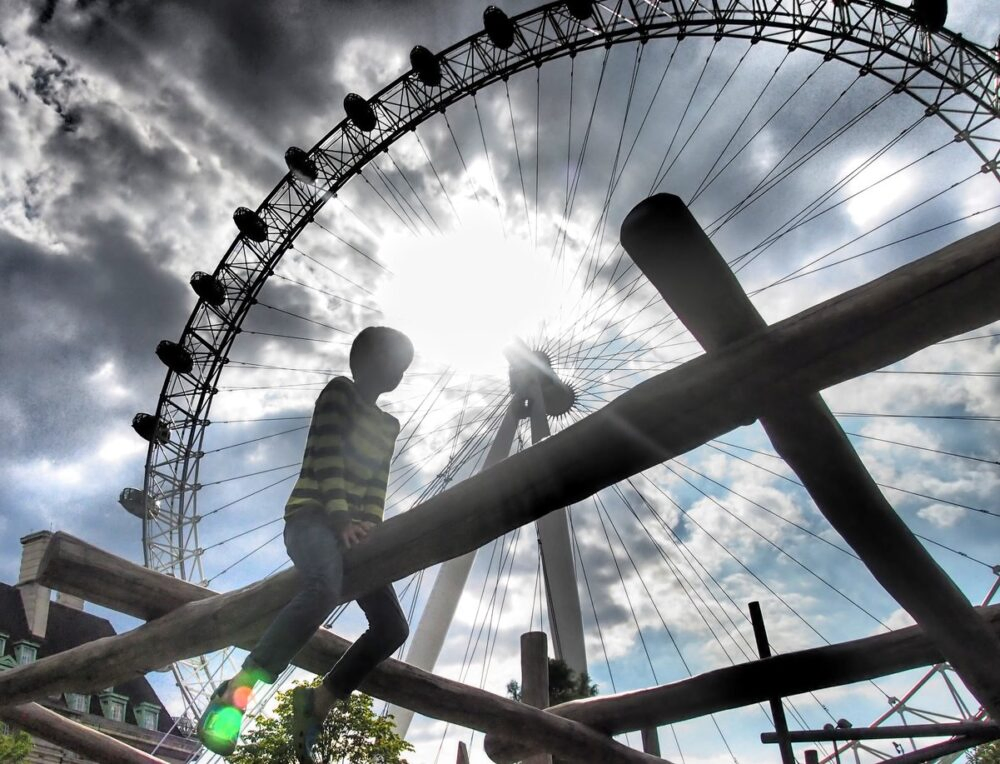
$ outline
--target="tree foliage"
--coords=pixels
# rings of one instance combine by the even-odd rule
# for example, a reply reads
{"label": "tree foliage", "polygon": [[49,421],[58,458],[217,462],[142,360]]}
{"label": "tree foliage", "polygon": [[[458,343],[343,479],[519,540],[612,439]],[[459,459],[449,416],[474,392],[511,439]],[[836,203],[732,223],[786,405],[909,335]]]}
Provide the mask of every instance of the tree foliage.
{"label": "tree foliage", "polygon": [[966,760],[967,764],[1000,764],[1000,740],[998,740],[980,745],[967,751],[966,756]]}
{"label": "tree foliage", "polygon": [[23,764],[33,749],[33,740],[27,732],[20,730],[12,734],[0,734],[0,764]]}
{"label": "tree foliage", "polygon": [[[317,761],[323,764],[408,764],[402,755],[414,749],[397,734],[392,719],[377,716],[372,709],[372,698],[356,692],[346,701],[334,707],[328,716],[314,752]],[[229,760],[233,764],[297,764],[291,733],[292,711],[291,690],[277,693],[277,704],[270,715],[258,715],[255,728],[245,734],[242,742]],[[316,687],[322,679],[307,683],[300,683]]]}
{"label": "tree foliage", "polygon": [[[592,697],[598,694],[597,685],[591,682],[589,675],[585,672],[579,675],[560,659],[548,658],[548,667],[549,701],[550,706],[577,699]],[[519,682],[512,680],[507,684],[507,695],[516,701],[521,702],[521,690]]]}

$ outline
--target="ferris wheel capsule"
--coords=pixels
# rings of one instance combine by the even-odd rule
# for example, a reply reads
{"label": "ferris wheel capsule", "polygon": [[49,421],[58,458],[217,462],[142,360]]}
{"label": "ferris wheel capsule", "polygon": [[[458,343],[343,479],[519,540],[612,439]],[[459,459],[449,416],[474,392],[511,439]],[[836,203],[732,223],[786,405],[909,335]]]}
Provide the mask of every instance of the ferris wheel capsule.
{"label": "ferris wheel capsule", "polygon": [[225,303],[226,299],[226,291],[220,281],[210,274],[200,271],[193,274],[190,280],[190,284],[198,296],[205,302],[214,307],[219,307]]}
{"label": "ferris wheel capsule", "polygon": [[369,102],[361,96],[355,93],[349,93],[344,100],[344,108],[347,115],[357,128],[365,132],[369,132],[374,129],[377,123],[377,119],[374,111]]}
{"label": "ferris wheel capsule", "polygon": [[233,218],[238,228],[243,235],[252,240],[259,243],[265,241],[267,237],[267,226],[263,219],[255,212],[245,207],[239,207],[234,213]]}
{"label": "ferris wheel capsule", "polygon": [[318,170],[316,164],[309,156],[307,152],[297,146],[292,146],[287,149],[284,155],[286,165],[295,178],[301,182],[306,183],[311,183],[315,182],[318,176]]}
{"label": "ferris wheel capsule", "polygon": [[162,340],[156,347],[156,354],[167,367],[176,373],[189,373],[193,368],[194,363],[193,358],[186,348],[179,344],[168,340]]}
{"label": "ferris wheel capsule", "polygon": [[484,12],[483,17],[485,30],[491,41],[495,46],[503,50],[510,48],[514,40],[514,25],[502,10],[495,6],[488,6]]}
{"label": "ferris wheel capsule", "polygon": [[579,21],[583,21],[591,17],[593,13],[593,0],[566,0],[566,6],[571,15]]}
{"label": "ferris wheel capsule", "polygon": [[153,498],[140,489],[128,487],[122,490],[119,497],[119,503],[131,514],[141,519],[155,519],[159,514],[159,505]]}
{"label": "ferris wheel capsule", "polygon": [[432,52],[423,46],[417,45],[410,51],[410,61],[413,69],[422,83],[428,86],[436,86],[440,84],[442,77],[440,62]]}
{"label": "ferris wheel capsule", "polygon": [[144,439],[150,442],[154,442],[160,445],[167,443],[170,439],[170,433],[167,424],[154,415],[141,412],[135,415],[132,421],[132,429]]}
{"label": "ferris wheel capsule", "polygon": [[919,25],[930,32],[940,31],[944,27],[948,11],[947,0],[913,0],[912,9]]}

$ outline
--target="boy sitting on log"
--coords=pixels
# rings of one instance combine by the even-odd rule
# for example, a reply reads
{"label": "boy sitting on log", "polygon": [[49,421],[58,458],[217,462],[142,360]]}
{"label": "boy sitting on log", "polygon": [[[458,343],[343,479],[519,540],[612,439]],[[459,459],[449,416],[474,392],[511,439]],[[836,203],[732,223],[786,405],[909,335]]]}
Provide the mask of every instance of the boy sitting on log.
{"label": "boy sitting on log", "polygon": [[[364,542],[372,528],[382,521],[390,462],[400,427],[398,420],[374,405],[379,395],[396,389],[413,358],[413,345],[403,333],[386,327],[367,327],[358,334],[350,349],[350,367],[353,379],[338,376],[327,384],[316,403],[305,448],[301,471],[285,507],[284,544],[299,574],[302,588],[275,618],[235,676],[219,684],[198,724],[198,737],[209,750],[227,756],[235,750],[243,715],[257,680],[272,684],[324,621],[342,595],[343,550]],[[368,619],[369,628],[328,672],[319,688],[296,687],[292,692],[294,745],[299,764],[313,764],[312,749],[328,712],[338,700],[346,699],[372,669],[401,646],[408,636],[408,625],[391,583],[356,600]]]}

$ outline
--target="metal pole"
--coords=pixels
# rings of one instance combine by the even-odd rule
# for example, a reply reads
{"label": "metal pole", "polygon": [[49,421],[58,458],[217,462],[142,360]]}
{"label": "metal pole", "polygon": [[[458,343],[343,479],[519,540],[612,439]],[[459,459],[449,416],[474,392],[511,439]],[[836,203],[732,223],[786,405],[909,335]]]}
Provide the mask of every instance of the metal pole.
{"label": "metal pole", "polygon": [[[549,513],[536,521],[555,657],[565,662],[579,676],[587,671],[587,665],[582,624],[582,616],[566,508]],[[526,386],[529,405],[532,445],[536,444],[550,435],[544,401],[537,375],[532,375]]]}
{"label": "metal pole", "polygon": [[[447,561],[441,565],[419,623],[406,654],[405,662],[426,671],[432,671],[439,655],[476,555],[475,551]],[[522,402],[516,395],[509,404],[482,468],[486,470],[509,455],[520,417]],[[387,711],[393,716],[398,734],[405,738],[414,713],[411,709],[393,705]]]}
{"label": "metal pole", "polygon": [[[781,698],[776,697],[769,700],[777,740],[783,764],[795,764],[794,756],[788,734],[788,729]],[[750,615],[758,651],[761,659],[769,658],[771,654],[759,602],[754,601],[749,603]]]}

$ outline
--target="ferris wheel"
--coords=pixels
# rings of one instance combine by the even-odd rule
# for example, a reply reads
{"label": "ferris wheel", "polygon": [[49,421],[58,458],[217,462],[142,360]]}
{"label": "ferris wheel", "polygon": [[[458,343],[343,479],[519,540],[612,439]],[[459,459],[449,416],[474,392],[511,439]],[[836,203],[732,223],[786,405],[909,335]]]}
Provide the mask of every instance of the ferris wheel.
{"label": "ferris wheel", "polygon": [[[675,0],[651,3],[568,0],[510,16],[491,5],[479,31],[436,54],[418,45],[410,54],[411,69],[369,97],[347,95],[344,119],[310,149],[285,152],[288,172],[260,205],[234,212],[238,235],[213,271],[191,277],[198,302],[179,340],[156,347],[168,370],[155,414],[137,414],[133,426],[150,442],[143,491],[125,490],[123,504],[142,518],[146,566],[200,584],[232,589],[284,566],[281,508],[295,478],[314,399],[329,377],[346,373],[349,341],[365,325],[387,323],[411,333],[419,356],[403,385],[380,404],[403,423],[390,476],[386,517],[402,512],[510,454],[572,425],[645,380],[698,356],[702,349],[618,242],[618,227],[638,201],[663,190],[682,198],[768,322],[811,306],[1000,219],[998,55],[943,29],[942,2],[918,2],[912,10],[876,0]],[[611,691],[667,681],[719,663],[755,659],[744,602],[763,599],[790,644],[843,639],[842,621],[878,631],[895,626],[887,597],[868,592],[866,569],[826,524],[754,424],[651,469],[466,557],[398,583],[415,628],[405,659],[433,670],[444,650],[462,680],[502,688],[507,678],[490,665],[505,652],[511,624],[549,631],[555,654]],[[827,392],[831,407],[892,502],[914,507],[906,520],[974,600],[993,584],[993,561],[953,541],[959,518],[995,532],[999,513],[966,498],[970,481],[997,481],[997,460],[983,449],[997,364],[996,331],[982,329]],[[196,718],[232,656],[222,652],[172,666],[189,713]],[[801,726],[838,714],[822,696],[791,706]],[[707,721],[717,748],[732,751],[733,738],[715,718]],[[665,750],[684,755],[683,731],[662,731]],[[909,694],[872,684],[873,704]],[[937,491],[906,478],[921,469],[933,470]],[[950,398],[933,399],[943,378],[951,381]],[[824,598],[823,615],[807,601]]]}

